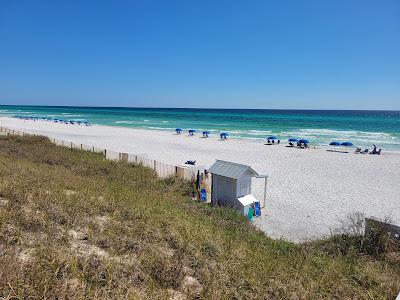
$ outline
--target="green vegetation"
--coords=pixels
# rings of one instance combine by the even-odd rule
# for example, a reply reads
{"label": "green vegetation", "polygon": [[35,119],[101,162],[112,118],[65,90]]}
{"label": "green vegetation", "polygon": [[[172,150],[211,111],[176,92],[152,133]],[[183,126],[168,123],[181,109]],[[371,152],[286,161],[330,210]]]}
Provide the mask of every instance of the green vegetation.
{"label": "green vegetation", "polygon": [[400,289],[400,269],[398,256],[383,254],[372,256],[361,253],[354,238],[337,236],[327,240],[298,245],[286,241],[269,239],[233,210],[208,206],[191,201],[194,186],[177,178],[159,179],[151,169],[126,163],[107,161],[101,155],[54,146],[44,137],[0,137],[0,298],[119,298],[123,297],[134,298],[247,298],[338,298],[393,299]]}

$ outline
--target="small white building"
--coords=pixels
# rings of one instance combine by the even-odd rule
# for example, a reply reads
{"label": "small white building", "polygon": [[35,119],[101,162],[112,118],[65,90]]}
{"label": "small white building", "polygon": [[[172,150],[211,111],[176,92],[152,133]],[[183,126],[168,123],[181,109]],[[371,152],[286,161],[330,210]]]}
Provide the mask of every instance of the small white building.
{"label": "small white building", "polygon": [[[250,166],[226,161],[221,160],[217,160],[207,171],[212,174],[211,197],[211,201],[213,204],[228,205],[238,210],[243,215],[247,215],[249,208],[253,206],[257,201],[255,197],[251,195],[251,181],[252,177],[263,178],[268,178],[264,175],[260,175],[254,170]],[[264,191],[264,201],[265,199],[265,189]]]}

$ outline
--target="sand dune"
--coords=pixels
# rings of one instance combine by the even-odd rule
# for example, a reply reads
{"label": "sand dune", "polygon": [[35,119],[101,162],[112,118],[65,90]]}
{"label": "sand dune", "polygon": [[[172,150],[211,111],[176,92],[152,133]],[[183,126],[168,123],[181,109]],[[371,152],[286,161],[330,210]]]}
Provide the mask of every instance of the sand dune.
{"label": "sand dune", "polygon": [[[263,213],[263,217],[256,220],[255,224],[270,236],[276,238],[281,237],[295,241],[329,234],[329,230],[338,226],[338,220],[345,218],[348,213],[363,212],[368,216],[383,217],[390,216],[395,223],[400,223],[400,152],[384,152],[382,156],[334,153],[325,151],[327,149],[302,149],[288,148],[284,145],[266,146],[260,141],[245,139],[230,139],[222,142],[215,136],[205,139],[197,135],[190,137],[185,134],[176,135],[171,132],[123,128],[122,127],[65,125],[42,121],[26,121],[10,118],[0,117],[1,126],[70,141],[118,151],[139,154],[147,153],[149,157],[171,164],[182,164],[188,159],[194,160],[208,168],[217,158],[251,165],[257,172],[269,175],[267,198],[267,206]],[[253,194],[260,199],[264,182],[255,180],[253,184]]]}

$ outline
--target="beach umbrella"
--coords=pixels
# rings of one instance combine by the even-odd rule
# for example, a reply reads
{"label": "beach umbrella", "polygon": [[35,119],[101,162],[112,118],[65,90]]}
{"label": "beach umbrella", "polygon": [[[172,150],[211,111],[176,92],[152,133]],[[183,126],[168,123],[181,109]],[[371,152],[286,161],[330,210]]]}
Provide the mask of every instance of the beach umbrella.
{"label": "beach umbrella", "polygon": [[208,131],[203,131],[202,134],[203,136],[207,136],[211,133]]}
{"label": "beach umbrella", "polygon": [[179,133],[183,130],[181,128],[177,128],[174,130],[178,133]]}
{"label": "beach umbrella", "polygon": [[296,142],[299,140],[295,138],[291,138],[287,140],[289,141],[287,142]]}
{"label": "beach umbrella", "polygon": [[329,144],[331,146],[338,146],[342,145],[338,142],[334,141]]}
{"label": "beach umbrella", "polygon": [[341,143],[341,146],[351,146],[349,147],[353,146],[353,143],[349,142],[345,142]]}
{"label": "beach umbrella", "polygon": [[228,135],[229,136],[230,135],[226,132],[221,132],[220,135],[221,140],[222,139],[226,139]]}
{"label": "beach umbrella", "polygon": [[270,140],[275,140],[279,139],[275,136],[271,136],[266,139]]}
{"label": "beach umbrella", "polygon": [[305,139],[302,139],[298,141],[301,145],[303,143],[304,144],[308,144],[309,142],[309,141]]}

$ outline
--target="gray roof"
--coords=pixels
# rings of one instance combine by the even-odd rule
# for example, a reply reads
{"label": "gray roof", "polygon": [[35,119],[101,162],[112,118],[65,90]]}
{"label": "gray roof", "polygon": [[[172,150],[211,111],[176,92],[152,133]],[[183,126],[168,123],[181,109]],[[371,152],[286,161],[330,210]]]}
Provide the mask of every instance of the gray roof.
{"label": "gray roof", "polygon": [[259,174],[250,167],[251,166],[231,162],[220,160],[216,160],[216,161],[208,170],[209,173],[226,177],[231,178],[237,179],[247,172],[254,176],[258,176]]}

